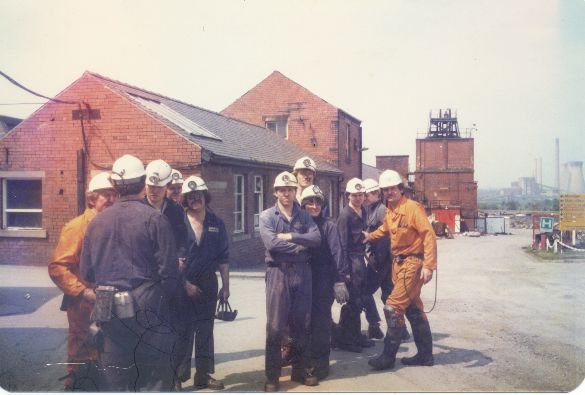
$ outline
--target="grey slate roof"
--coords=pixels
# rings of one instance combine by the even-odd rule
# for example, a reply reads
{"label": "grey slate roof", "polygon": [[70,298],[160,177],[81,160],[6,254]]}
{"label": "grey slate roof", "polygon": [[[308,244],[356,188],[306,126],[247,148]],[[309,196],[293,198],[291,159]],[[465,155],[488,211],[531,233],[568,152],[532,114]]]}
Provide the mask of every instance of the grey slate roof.
{"label": "grey slate roof", "polygon": [[[177,100],[122,83],[94,73],[88,73],[104,82],[104,84],[126,97],[145,111],[158,119],[170,128],[201,147],[205,151],[211,153],[211,162],[218,161],[243,161],[255,165],[272,166],[276,165],[281,167],[292,168],[297,159],[303,156],[311,156],[316,162],[318,172],[338,175],[342,175],[341,170],[329,163],[317,157],[309,155],[295,145],[280,137],[270,130],[227,117],[215,112],[188,104]],[[152,100],[163,104],[204,129],[219,138],[212,138],[201,135],[194,135],[171,121],[143,105],[141,99]],[[139,95],[139,99],[134,98]]]}

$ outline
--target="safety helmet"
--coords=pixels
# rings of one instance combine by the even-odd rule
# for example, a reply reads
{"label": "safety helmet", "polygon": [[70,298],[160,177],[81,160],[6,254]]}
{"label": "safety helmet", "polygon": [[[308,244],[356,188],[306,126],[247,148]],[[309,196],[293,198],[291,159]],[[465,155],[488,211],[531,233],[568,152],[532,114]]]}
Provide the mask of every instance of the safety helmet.
{"label": "safety helmet", "polygon": [[274,182],[274,188],[283,187],[292,187],[296,188],[298,186],[296,177],[291,173],[287,171],[284,171],[277,175]]}
{"label": "safety helmet", "polygon": [[202,178],[193,175],[184,180],[182,185],[181,194],[186,194],[190,192],[199,191],[207,191],[208,188],[205,182]]}
{"label": "safety helmet", "polygon": [[313,198],[317,198],[323,202],[324,200],[324,195],[321,189],[316,185],[311,185],[307,187],[306,187],[301,194],[301,205],[303,205],[305,200],[308,199]]}
{"label": "safety helmet", "polygon": [[365,188],[365,192],[368,193],[379,190],[380,188],[377,181],[371,178],[366,178],[368,179],[364,179],[363,182]]}
{"label": "safety helmet", "polygon": [[138,183],[141,177],[145,175],[145,170],[142,161],[134,156],[126,154],[114,161],[110,178],[113,184],[119,184],[126,183],[124,184]]}
{"label": "safety helmet", "polygon": [[399,185],[403,183],[402,177],[399,174],[399,173],[393,170],[385,170],[380,174],[379,181],[379,187],[382,188],[386,188]]}
{"label": "safety helmet", "polygon": [[345,191],[347,193],[363,193],[365,192],[365,188],[364,184],[362,180],[358,178],[351,178],[347,183]]}
{"label": "safety helmet", "polygon": [[184,180],[181,172],[175,169],[172,169],[171,176],[171,180],[170,184],[183,184]]}
{"label": "safety helmet", "polygon": [[152,186],[162,187],[167,185],[171,181],[172,169],[169,164],[164,161],[160,159],[151,162],[147,165],[146,170],[146,184]]}
{"label": "safety helmet", "polygon": [[114,187],[110,181],[110,173],[106,172],[102,172],[92,177],[92,179],[90,180],[87,192],[94,192],[98,190],[105,189],[111,189]]}
{"label": "safety helmet", "polygon": [[307,156],[306,156],[297,160],[293,168],[293,171],[297,171],[303,169],[308,169],[314,172],[316,172],[316,164],[314,160]]}

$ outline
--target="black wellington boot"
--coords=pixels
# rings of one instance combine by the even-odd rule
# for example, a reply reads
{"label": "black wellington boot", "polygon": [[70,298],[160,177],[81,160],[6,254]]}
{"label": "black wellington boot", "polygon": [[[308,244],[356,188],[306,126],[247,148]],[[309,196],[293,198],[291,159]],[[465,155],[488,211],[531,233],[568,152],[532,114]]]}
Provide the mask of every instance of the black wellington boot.
{"label": "black wellington boot", "polygon": [[386,336],[384,340],[384,349],[381,355],[377,356],[379,357],[371,358],[367,363],[375,369],[373,370],[385,370],[393,368],[395,364],[396,354],[399,348],[401,341],[402,331],[402,327],[389,327]]}
{"label": "black wellington boot", "polygon": [[415,344],[417,348],[417,354],[412,357],[406,357],[401,359],[402,365],[413,366],[434,366],[434,358],[432,352],[433,345],[432,342],[432,336],[429,323],[425,320],[418,320],[412,328],[413,335]]}

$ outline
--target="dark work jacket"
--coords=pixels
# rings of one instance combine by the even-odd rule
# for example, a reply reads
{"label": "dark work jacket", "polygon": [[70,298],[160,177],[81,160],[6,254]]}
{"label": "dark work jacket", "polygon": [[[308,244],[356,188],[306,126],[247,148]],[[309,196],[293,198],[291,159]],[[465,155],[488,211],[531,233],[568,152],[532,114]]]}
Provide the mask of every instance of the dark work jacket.
{"label": "dark work jacket", "polygon": [[[390,253],[390,241],[389,236],[385,235],[384,237],[367,243],[366,246],[366,255],[374,257],[376,268],[379,271],[383,266],[391,264]],[[378,202],[366,207],[367,217],[367,232],[374,232],[379,226],[383,224],[387,208],[380,200]]]}
{"label": "dark work jacket", "polygon": [[218,269],[220,264],[225,264],[229,263],[229,254],[228,235],[223,221],[209,209],[207,207],[199,246],[196,241],[195,234],[185,214],[184,221],[187,231],[187,240],[186,259],[185,278],[193,284],[197,284],[198,280],[204,275],[214,274]]}
{"label": "dark work jacket", "polygon": [[333,220],[321,216],[313,218],[319,229],[321,236],[321,243],[319,247],[311,248],[311,257],[310,264],[313,269],[329,268],[332,276],[335,282],[341,282],[345,281],[346,276],[351,273],[346,257],[345,251],[343,251],[339,233],[336,224]]}
{"label": "dark work jacket", "polygon": [[[321,237],[318,227],[307,212],[301,209],[296,200],[293,204],[292,216],[290,221],[281,213],[277,203],[272,207],[263,211],[260,215],[260,234],[266,250],[265,262],[268,264],[291,263],[308,263],[310,256],[309,247],[317,247],[321,242]],[[292,240],[288,241],[281,240],[276,237],[280,233],[292,233]]]}
{"label": "dark work jacket", "polygon": [[145,282],[160,283],[168,297],[174,297],[179,286],[178,260],[174,238],[169,220],[158,211],[136,199],[121,198],[110,207],[97,215],[89,225],[84,239],[80,263],[80,273],[83,280],[100,285],[113,286],[120,290],[134,290]]}
{"label": "dark work jacket", "polygon": [[364,254],[365,250],[365,244],[363,244],[364,236],[362,232],[366,229],[366,220],[367,216],[364,207],[361,208],[362,218],[347,204],[342,210],[337,220],[337,224],[341,239],[342,248],[348,254]]}
{"label": "dark work jacket", "polygon": [[[184,258],[187,244],[187,227],[185,223],[185,212],[183,208],[171,199],[165,197],[163,203],[164,206],[162,212],[168,219],[172,228],[177,248],[177,255]],[[144,197],[143,202],[148,205],[156,209],[156,208],[151,205],[146,197]]]}

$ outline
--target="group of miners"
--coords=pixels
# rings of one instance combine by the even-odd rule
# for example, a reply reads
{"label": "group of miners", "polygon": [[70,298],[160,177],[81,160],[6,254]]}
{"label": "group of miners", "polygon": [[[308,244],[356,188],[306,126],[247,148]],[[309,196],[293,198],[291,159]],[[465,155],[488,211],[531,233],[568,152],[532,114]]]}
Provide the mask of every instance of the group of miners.
{"label": "group of miners", "polygon": [[[86,195],[86,212],[65,224],[48,270],[50,277],[64,294],[61,310],[66,311],[69,324],[67,375],[63,377],[66,390],[113,391],[180,391],[191,375],[191,357],[195,355],[194,389],[223,390],[224,384],[214,378],[214,319],[218,303],[226,303],[230,296],[228,235],[223,221],[210,206],[212,196],[203,178],[196,176],[185,177],[163,160],[152,161],[146,166],[135,156],[125,155],[115,161],[110,172],[99,173],[90,180]],[[378,180],[350,178],[345,187],[346,204],[336,221],[329,217],[329,201],[316,183],[316,162],[305,156],[296,162],[291,172],[278,173],[272,186],[276,204],[260,213],[259,230],[266,252],[266,311],[265,392],[278,391],[282,367],[292,365],[291,380],[313,387],[329,375],[331,347],[356,353],[375,344],[372,340],[384,338],[384,352],[367,362],[376,370],[393,369],[400,342],[409,337],[403,316],[409,319],[418,354],[402,360],[403,365],[433,366],[432,336],[420,296],[422,286],[431,280],[436,266],[436,238],[421,204],[405,197],[403,180],[395,170],[384,170]],[[387,330],[385,337],[380,327],[380,319],[373,296],[380,287]],[[338,324],[332,319],[333,300],[342,305]],[[361,311],[369,323],[367,334],[361,334]]]}

